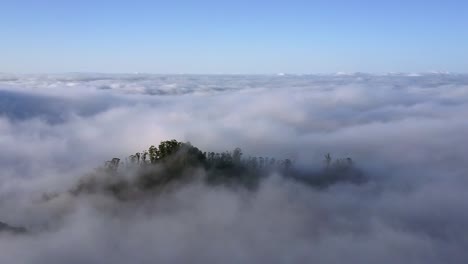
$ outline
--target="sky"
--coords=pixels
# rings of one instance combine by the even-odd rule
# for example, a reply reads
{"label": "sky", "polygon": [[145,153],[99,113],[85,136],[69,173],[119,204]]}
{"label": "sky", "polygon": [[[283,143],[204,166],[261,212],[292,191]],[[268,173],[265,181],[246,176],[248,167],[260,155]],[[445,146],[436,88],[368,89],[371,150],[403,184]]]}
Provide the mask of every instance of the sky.
{"label": "sky", "polygon": [[2,37],[0,44],[0,72],[15,73],[52,73],[77,72],[131,73],[135,72],[156,73],[227,73],[264,74],[284,72],[289,73],[368,72],[417,72],[438,71],[465,72],[468,67],[468,15],[468,2],[460,0],[430,1],[373,1],[369,0],[285,1],[203,1],[154,1],[140,0],[132,1],[106,0],[98,1],[84,0],[78,1],[38,0],[2,0],[0,4],[0,30]]}

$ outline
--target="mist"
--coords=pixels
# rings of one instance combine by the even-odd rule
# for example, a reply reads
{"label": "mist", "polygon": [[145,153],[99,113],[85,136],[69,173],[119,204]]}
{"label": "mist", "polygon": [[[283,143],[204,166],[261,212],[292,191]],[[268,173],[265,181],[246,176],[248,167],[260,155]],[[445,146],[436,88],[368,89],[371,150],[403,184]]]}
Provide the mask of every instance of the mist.
{"label": "mist", "polygon": [[[0,222],[28,229],[28,234],[0,233],[0,263],[8,263],[244,263],[466,263],[468,242],[468,151],[466,147],[468,131],[468,75],[431,73],[423,74],[359,74],[342,75],[173,75],[119,74],[0,75]],[[204,151],[220,152],[240,147],[245,155],[293,159],[295,167],[307,170],[323,167],[324,154],[330,153],[334,157],[350,157],[369,179],[363,184],[338,183],[325,188],[317,188],[283,177],[280,172],[273,172],[254,190],[207,185],[203,180],[206,171],[193,171],[194,180],[186,184],[175,185],[135,200],[121,201],[102,192],[76,196],[67,192],[85,175],[114,157],[122,158],[171,138],[190,143]],[[60,194],[49,201],[43,200],[44,194]]]}

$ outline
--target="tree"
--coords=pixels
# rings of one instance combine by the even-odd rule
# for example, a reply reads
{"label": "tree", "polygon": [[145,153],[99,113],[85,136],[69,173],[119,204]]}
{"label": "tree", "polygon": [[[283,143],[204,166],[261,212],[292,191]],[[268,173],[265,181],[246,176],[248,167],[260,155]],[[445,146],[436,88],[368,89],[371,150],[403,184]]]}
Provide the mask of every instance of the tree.
{"label": "tree", "polygon": [[120,159],[118,158],[114,158],[110,161],[106,161],[105,166],[108,170],[113,171],[117,171],[118,167],[119,167]]}
{"label": "tree", "polygon": [[158,149],[156,151],[158,161],[159,160],[163,159],[177,152],[182,144],[182,143],[174,139],[166,141],[162,141],[159,145]]}
{"label": "tree", "polygon": [[157,149],[153,144],[151,147],[150,145],[148,152],[151,165],[152,164],[156,163],[157,157]]}
{"label": "tree", "polygon": [[326,165],[326,168],[329,168],[331,164],[332,158],[330,154],[331,153],[327,153],[325,156],[325,160],[324,161]]}
{"label": "tree", "polygon": [[286,170],[289,170],[291,168],[292,164],[292,163],[290,159],[286,159],[284,162],[284,166]]}
{"label": "tree", "polygon": [[142,159],[141,160],[142,164],[146,164],[147,162],[146,161],[148,154],[148,152],[147,151],[143,151],[142,154]]}
{"label": "tree", "polygon": [[242,153],[241,149],[237,147],[237,148],[234,149],[232,156],[233,162],[236,164],[240,164],[241,160]]}

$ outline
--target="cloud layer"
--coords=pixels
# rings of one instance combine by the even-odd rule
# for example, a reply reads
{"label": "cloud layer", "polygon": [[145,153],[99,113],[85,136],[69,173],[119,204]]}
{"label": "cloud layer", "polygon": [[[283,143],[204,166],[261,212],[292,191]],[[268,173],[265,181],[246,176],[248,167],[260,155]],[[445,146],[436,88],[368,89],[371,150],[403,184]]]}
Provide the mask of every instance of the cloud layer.
{"label": "cloud layer", "polygon": [[[468,177],[468,152],[466,148],[468,129],[468,76],[444,74],[405,75],[401,74],[373,75],[361,74],[341,75],[267,76],[108,75],[94,74],[41,75],[0,75],[0,221],[23,226],[38,232],[37,235],[12,237],[0,234],[0,263],[63,263],[72,259],[77,263],[127,262],[146,263],[198,263],[215,262],[238,263],[288,263],[307,262],[334,263],[466,263],[468,256],[464,250],[468,245]],[[73,198],[65,195],[50,203],[42,203],[39,199],[44,192],[62,192],[74,184],[80,176],[113,157],[123,157],[166,139],[187,140],[205,151],[222,151],[242,147],[245,154],[293,158],[297,166],[310,167],[322,166],[323,153],[353,158],[373,180],[362,186],[338,185],[326,190],[315,190],[273,175],[255,194],[194,184],[139,203],[120,204],[105,196]]]}

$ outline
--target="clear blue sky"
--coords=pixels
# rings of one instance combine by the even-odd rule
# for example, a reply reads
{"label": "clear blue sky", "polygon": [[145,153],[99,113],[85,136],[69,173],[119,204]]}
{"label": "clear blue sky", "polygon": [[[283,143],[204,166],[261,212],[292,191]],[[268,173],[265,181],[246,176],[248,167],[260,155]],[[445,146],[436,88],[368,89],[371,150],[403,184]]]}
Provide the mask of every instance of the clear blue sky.
{"label": "clear blue sky", "polygon": [[460,72],[468,72],[468,1],[377,0],[271,1],[239,0],[185,1],[169,0],[163,1],[73,0],[0,0],[0,72],[137,72],[160,73],[321,73],[343,71],[385,72],[394,71],[416,72],[438,70]]}

